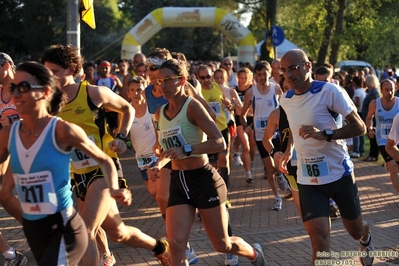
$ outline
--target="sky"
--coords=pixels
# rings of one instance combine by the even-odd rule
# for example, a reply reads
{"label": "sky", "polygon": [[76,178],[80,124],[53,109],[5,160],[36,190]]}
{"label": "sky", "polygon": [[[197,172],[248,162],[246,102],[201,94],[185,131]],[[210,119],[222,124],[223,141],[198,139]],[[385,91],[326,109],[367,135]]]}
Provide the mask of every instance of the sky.
{"label": "sky", "polygon": [[[252,16],[252,12],[245,12],[247,13],[243,13],[241,17],[240,21],[245,27],[249,27],[248,26],[251,20]],[[243,5],[239,3],[239,9],[242,9],[244,6]]]}

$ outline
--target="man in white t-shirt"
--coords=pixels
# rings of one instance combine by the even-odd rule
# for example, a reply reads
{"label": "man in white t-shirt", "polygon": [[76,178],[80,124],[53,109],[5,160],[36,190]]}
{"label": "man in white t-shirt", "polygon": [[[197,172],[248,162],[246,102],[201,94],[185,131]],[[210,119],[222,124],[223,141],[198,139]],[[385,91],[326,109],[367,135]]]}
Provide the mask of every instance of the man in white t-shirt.
{"label": "man in white t-shirt", "polygon": [[[329,197],[335,201],[339,209],[345,228],[353,238],[360,241],[360,250],[366,252],[374,250],[371,240],[371,235],[368,224],[362,220],[359,195],[353,171],[353,164],[350,159],[344,139],[364,134],[366,129],[365,125],[359,116],[353,102],[344,91],[334,84],[330,83],[315,81],[311,78],[312,64],[305,53],[299,49],[294,49],[287,52],[281,59],[281,71],[292,89],[283,95],[280,102],[286,112],[296,151],[298,165],[297,178],[303,222],[312,242],[313,258],[314,265],[321,258],[317,256],[318,252],[330,252],[330,238]],[[292,149],[287,149],[279,163],[279,167],[282,172],[288,173],[286,166],[292,155]],[[340,113],[349,123],[339,128],[335,119]],[[366,256],[360,258],[363,265],[372,265],[373,257]]]}

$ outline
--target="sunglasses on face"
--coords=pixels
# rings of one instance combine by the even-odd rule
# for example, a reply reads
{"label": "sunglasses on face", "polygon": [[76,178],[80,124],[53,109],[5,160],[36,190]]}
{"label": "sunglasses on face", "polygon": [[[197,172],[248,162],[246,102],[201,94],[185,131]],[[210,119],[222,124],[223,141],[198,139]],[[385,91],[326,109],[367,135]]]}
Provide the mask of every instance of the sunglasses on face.
{"label": "sunglasses on face", "polygon": [[159,70],[161,66],[159,65],[152,65],[150,66],[146,65],[145,68],[147,71],[154,71]]}
{"label": "sunglasses on face", "polygon": [[170,76],[172,77],[158,78],[157,80],[157,84],[160,85],[161,85],[170,81],[184,77],[182,76]]}
{"label": "sunglasses on face", "polygon": [[303,63],[295,65],[292,65],[286,68],[281,68],[279,73],[282,75],[288,72],[292,73],[293,71],[297,70],[302,66],[306,64],[308,62],[303,62]]}
{"label": "sunglasses on face", "polygon": [[209,75],[203,76],[199,76],[199,78],[203,80],[206,79],[211,79],[211,75],[207,74]]}
{"label": "sunglasses on face", "polygon": [[23,81],[18,84],[11,83],[10,86],[10,93],[13,94],[15,90],[18,90],[19,93],[25,93],[32,89],[41,89],[45,87],[41,85],[37,85],[31,84],[30,83],[26,81]]}

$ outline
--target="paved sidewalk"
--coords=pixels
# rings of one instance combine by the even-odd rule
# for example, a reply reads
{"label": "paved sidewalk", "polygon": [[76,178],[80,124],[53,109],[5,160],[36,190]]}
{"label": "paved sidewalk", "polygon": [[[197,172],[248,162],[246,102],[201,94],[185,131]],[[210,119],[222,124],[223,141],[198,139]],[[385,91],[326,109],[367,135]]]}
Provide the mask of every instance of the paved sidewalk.
{"label": "paved sidewalk", "polygon": [[[255,161],[255,182],[249,185],[245,184],[245,177],[243,167],[233,165],[231,174],[232,186],[229,196],[232,206],[230,213],[234,233],[242,237],[249,243],[259,242],[264,246],[266,257],[270,266],[277,265],[311,265],[311,244],[292,200],[284,200],[282,211],[271,210],[274,200],[266,180],[263,179],[263,167],[258,155]],[[360,194],[364,220],[368,221],[371,225],[373,243],[377,250],[382,251],[395,250],[399,253],[399,199],[391,184],[386,169],[374,163],[368,163],[355,159],[355,172]],[[125,223],[139,228],[151,236],[158,238],[162,237],[165,233],[164,223],[153,198],[149,196],[143,184],[132,153],[126,153],[121,159],[124,171],[133,194],[133,204],[129,207],[121,207],[120,211]],[[196,265],[208,265],[213,266],[224,265],[224,256],[214,251],[198,218],[193,225],[190,237],[190,242],[200,259]],[[119,244],[110,243],[110,248],[114,253],[117,260],[117,265],[158,265],[151,252],[145,250],[132,248]],[[336,252],[347,251],[357,251],[359,247],[358,242],[353,240],[344,229],[340,219],[332,220],[331,249]],[[1,210],[0,229],[11,245],[22,240],[23,235],[21,226]],[[375,259],[374,265],[399,265],[399,257],[380,257]],[[357,257],[348,257],[345,265],[361,265]],[[26,252],[29,259],[28,265],[36,265],[31,252]],[[240,258],[240,265],[251,265],[245,258]]]}

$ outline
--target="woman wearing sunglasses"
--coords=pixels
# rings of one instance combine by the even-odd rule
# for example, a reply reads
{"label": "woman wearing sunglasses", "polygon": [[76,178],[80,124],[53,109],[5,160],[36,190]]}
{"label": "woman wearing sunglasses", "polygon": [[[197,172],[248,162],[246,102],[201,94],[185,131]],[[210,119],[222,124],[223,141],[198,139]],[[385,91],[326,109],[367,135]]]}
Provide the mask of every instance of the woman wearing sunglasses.
{"label": "woman wearing sunglasses", "polygon": [[250,245],[240,238],[235,236],[229,237],[228,232],[228,218],[225,203],[227,195],[226,184],[216,170],[209,163],[207,154],[217,153],[225,149],[226,145],[222,135],[216,124],[201,104],[185,93],[185,85],[188,75],[185,63],[172,59],[163,63],[160,69],[158,82],[161,86],[162,95],[169,101],[157,110],[155,115],[159,126],[158,140],[163,149],[162,155],[154,168],[149,171],[149,178],[157,179],[156,173],[170,160],[172,168],[170,187],[170,194],[166,216],[166,222],[168,237],[173,240],[170,244],[170,263],[175,266],[182,265],[188,265],[185,255],[186,245],[195,216],[195,209],[199,210],[203,225],[216,251],[226,253],[243,256],[249,259],[253,265],[267,265],[263,252],[263,247],[259,244]]}
{"label": "woman wearing sunglasses", "polygon": [[[150,80],[150,85],[145,90],[145,97],[148,105],[148,109],[151,115],[156,131],[158,131],[158,121],[155,117],[155,111],[161,106],[169,102],[163,95],[160,84],[158,84],[158,80],[159,70],[163,62],[172,58],[171,54],[166,48],[157,48],[147,55],[146,67],[147,73]],[[171,164],[169,162],[159,173],[160,179],[156,185],[156,199],[160,209],[162,217],[166,220],[166,210],[169,197],[169,188],[171,168]],[[187,241],[186,250],[186,256],[190,264],[194,264],[199,260],[193,248],[192,248]],[[162,148],[157,141],[154,145],[153,151],[156,156],[159,156]]]}
{"label": "woman wearing sunglasses", "polygon": [[0,142],[0,162],[4,162],[10,155],[10,162],[22,212],[24,231],[38,265],[77,265],[87,247],[88,239],[85,224],[73,206],[69,172],[71,153],[73,147],[80,149],[94,158],[102,167],[106,174],[111,190],[111,194],[121,202],[125,204],[129,202],[124,191],[118,189],[117,174],[112,160],[91,142],[81,128],[55,117],[65,102],[66,98],[53,74],[41,64],[34,62],[26,62],[17,66],[15,78],[10,87],[10,91],[20,114],[25,118],[21,121],[17,121],[12,125],[5,126],[0,132],[0,138],[5,141]]}

